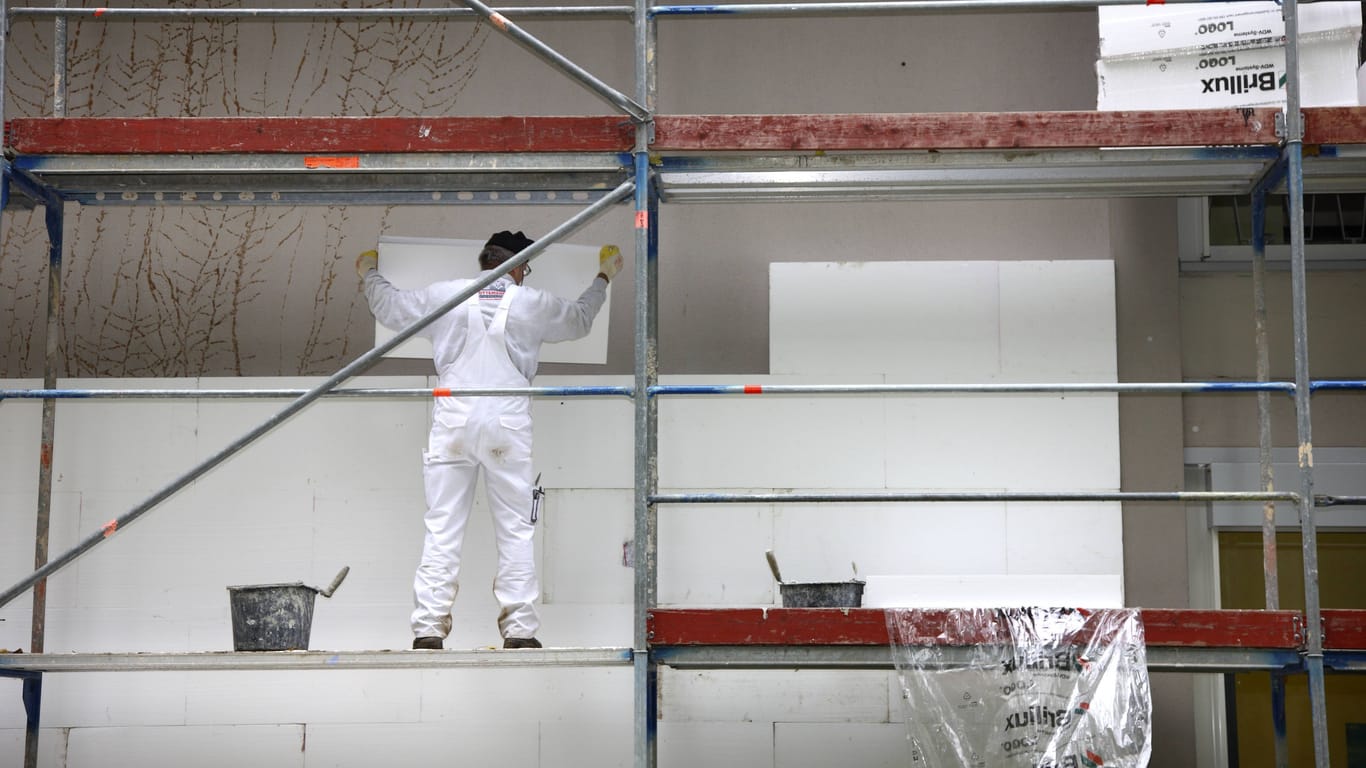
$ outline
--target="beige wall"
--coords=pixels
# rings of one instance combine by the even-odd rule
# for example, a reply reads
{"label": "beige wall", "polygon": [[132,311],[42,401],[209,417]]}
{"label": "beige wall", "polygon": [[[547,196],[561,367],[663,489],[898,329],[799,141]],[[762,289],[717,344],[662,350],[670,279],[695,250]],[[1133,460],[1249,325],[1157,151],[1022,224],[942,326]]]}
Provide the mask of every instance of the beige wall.
{"label": "beige wall", "polygon": [[[1191,380],[1256,379],[1256,367],[1252,279],[1248,274],[1205,273],[1185,276],[1180,285],[1182,325],[1181,365],[1186,377]],[[1361,379],[1366,373],[1366,302],[1360,300],[1366,290],[1366,270],[1309,270],[1307,274],[1309,371],[1312,379]],[[1217,396],[1202,395],[1185,397],[1186,444],[1195,447],[1257,446],[1256,395]],[[1366,397],[1349,392],[1315,394],[1311,405],[1313,442],[1316,447],[1360,447],[1366,430]],[[1267,327],[1271,379],[1294,381],[1290,275],[1284,271],[1269,272],[1266,283]],[[1274,446],[1294,446],[1298,443],[1292,398],[1284,396],[1271,397]]]}
{"label": "beige wall", "polygon": [[[1118,380],[1129,382],[1179,381],[1181,377],[1178,275],[1174,262],[1176,205],[1172,200],[1117,200],[1110,203],[1112,253],[1116,262]],[[1124,510],[1126,600],[1129,605],[1148,607],[1188,607],[1188,585],[1185,545],[1186,511],[1182,505],[1129,503]],[[1127,395],[1120,397],[1121,481],[1123,491],[1182,491],[1183,471],[1180,398],[1169,395]],[[1152,765],[1194,765],[1195,745],[1193,698],[1190,675],[1156,675],[1151,680],[1154,705]]]}

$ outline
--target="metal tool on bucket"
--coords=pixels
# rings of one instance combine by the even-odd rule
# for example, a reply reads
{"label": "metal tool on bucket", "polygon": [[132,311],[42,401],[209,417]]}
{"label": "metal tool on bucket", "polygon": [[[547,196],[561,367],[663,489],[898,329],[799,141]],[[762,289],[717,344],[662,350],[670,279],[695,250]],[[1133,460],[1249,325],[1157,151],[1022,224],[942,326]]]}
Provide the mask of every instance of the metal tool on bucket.
{"label": "metal tool on bucket", "polygon": [[847,607],[860,607],[864,588],[865,582],[856,578],[841,582],[783,582],[775,555],[771,550],[766,550],[766,557],[771,571],[780,588],[782,606],[786,608]]}
{"label": "metal tool on bucket", "polygon": [[311,631],[311,624],[316,594],[329,599],[349,573],[349,566],[344,566],[325,590],[300,583],[233,586],[229,587],[234,647],[235,651],[262,651],[307,650]]}

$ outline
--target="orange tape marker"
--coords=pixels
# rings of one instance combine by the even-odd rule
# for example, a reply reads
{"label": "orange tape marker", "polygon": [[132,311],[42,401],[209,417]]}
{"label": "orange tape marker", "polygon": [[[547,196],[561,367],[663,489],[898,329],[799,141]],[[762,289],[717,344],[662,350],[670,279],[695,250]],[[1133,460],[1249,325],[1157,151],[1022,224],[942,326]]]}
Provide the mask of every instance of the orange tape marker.
{"label": "orange tape marker", "polygon": [[102,15],[107,12],[108,8],[96,8],[94,11],[94,17],[98,17]]}
{"label": "orange tape marker", "polygon": [[358,169],[360,166],[359,156],[341,157],[309,156],[304,158],[304,166],[309,169],[322,168],[351,169]]}
{"label": "orange tape marker", "polygon": [[644,229],[648,227],[649,220],[648,211],[642,211],[636,211],[635,224],[635,228],[640,229]]}
{"label": "orange tape marker", "polygon": [[451,390],[448,388],[437,388],[433,390],[433,397],[451,397]]}
{"label": "orange tape marker", "polygon": [[104,537],[107,538],[113,535],[117,529],[118,525],[117,519],[108,521],[102,528]]}
{"label": "orange tape marker", "polygon": [[743,388],[743,394],[763,394],[763,389],[762,385],[745,385]]}
{"label": "orange tape marker", "polygon": [[508,20],[501,14],[495,12],[490,15],[490,21],[501,30],[506,31],[508,27]]}

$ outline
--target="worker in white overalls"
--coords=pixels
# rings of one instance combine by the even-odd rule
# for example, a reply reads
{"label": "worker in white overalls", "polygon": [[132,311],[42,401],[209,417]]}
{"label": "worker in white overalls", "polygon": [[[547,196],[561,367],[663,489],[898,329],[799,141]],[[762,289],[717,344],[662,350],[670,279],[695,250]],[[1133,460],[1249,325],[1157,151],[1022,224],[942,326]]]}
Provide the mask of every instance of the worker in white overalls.
{"label": "worker in white overalls", "polygon": [[[496,531],[498,561],[493,590],[500,605],[498,624],[506,648],[538,648],[539,621],[534,605],[540,591],[534,562],[532,506],[532,427],[530,398],[526,396],[437,397],[424,462],[427,533],[414,584],[415,609],[411,618],[415,649],[440,649],[452,626],[451,609],[458,590],[461,545],[481,466]],[[522,284],[532,269],[523,263],[420,331],[432,341],[434,360],[441,388],[508,388],[529,386],[536,372],[542,343],[574,340],[586,336],[605,300],[609,282],[624,265],[616,246],[604,246],[600,258],[600,271],[577,300],[570,301]],[[365,251],[356,261],[370,309],[379,323],[391,329],[403,330],[474,283],[466,278],[440,282],[415,290],[399,290],[377,272],[377,252]],[[482,277],[533,243],[521,232],[499,231],[490,238],[478,257]]]}

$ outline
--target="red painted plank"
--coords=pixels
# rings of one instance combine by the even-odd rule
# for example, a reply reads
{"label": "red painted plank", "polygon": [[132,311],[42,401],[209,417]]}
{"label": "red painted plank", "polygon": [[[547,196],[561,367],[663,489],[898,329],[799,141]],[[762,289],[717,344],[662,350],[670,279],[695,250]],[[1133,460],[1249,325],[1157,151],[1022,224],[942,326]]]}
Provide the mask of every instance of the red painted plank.
{"label": "red painted plank", "polygon": [[1366,650],[1366,610],[1354,609],[1323,609],[1321,613],[1324,629],[1324,647],[1331,650]]}
{"label": "red painted plank", "polygon": [[1303,645],[1303,617],[1299,611],[1159,609],[1142,609],[1146,643],[1150,646],[1297,649]]}
{"label": "red painted plank", "polygon": [[[649,625],[652,645],[887,645],[889,641],[883,609],[819,609],[743,608],[739,609],[657,609],[650,612]],[[1142,613],[1148,645],[1189,647],[1276,648],[1296,649],[1302,644],[1300,613],[1292,611],[1228,611],[1144,609]],[[965,645],[983,641],[983,637],[954,632],[946,620],[947,610],[923,610],[913,619],[918,632],[928,644]]]}
{"label": "red painted plank", "polygon": [[[655,151],[786,151],[1079,148],[1113,146],[1190,146],[1276,143],[1273,108],[1251,110],[787,115],[667,115],[657,117]],[[478,152],[630,151],[634,135],[630,120],[617,116],[561,117],[416,117],[16,118],[7,127],[9,146],[24,154],[80,154],[275,153]],[[1341,117],[1335,124],[1340,134],[1355,130],[1358,139],[1366,135],[1366,127]]]}
{"label": "red painted plank", "polygon": [[885,645],[889,642],[884,611],[880,609],[823,609],[741,608],[737,609],[658,609],[651,611],[648,621],[652,645]]}
{"label": "red painted plank", "polygon": [[[788,151],[1078,148],[1112,146],[1193,146],[1243,144],[1276,144],[1274,108],[1216,110],[1091,112],[735,115],[663,115],[656,118],[656,151]],[[160,154],[247,152],[276,153],[630,151],[635,137],[630,120],[621,116],[543,117],[236,117],[208,118],[14,118],[7,126],[8,144],[25,154]],[[1360,107],[1305,108],[1306,144],[1366,144],[1366,108]]]}
{"label": "red painted plank", "polygon": [[1078,148],[1136,146],[1278,145],[1275,129],[1275,108],[1184,111],[1060,112],[789,115],[674,115],[657,117],[654,151],[791,151]]}
{"label": "red painted plank", "polygon": [[586,117],[464,117],[458,118],[358,117],[91,118],[15,118],[6,125],[7,145],[22,154],[176,154],[199,153],[303,153],[313,155],[393,152],[604,152],[629,151],[634,146],[634,129],[629,118],[613,116]]}
{"label": "red painted plank", "polygon": [[1305,135],[1304,140],[1306,144],[1355,144],[1366,143],[1366,107],[1320,107],[1302,109],[1305,120]]}

